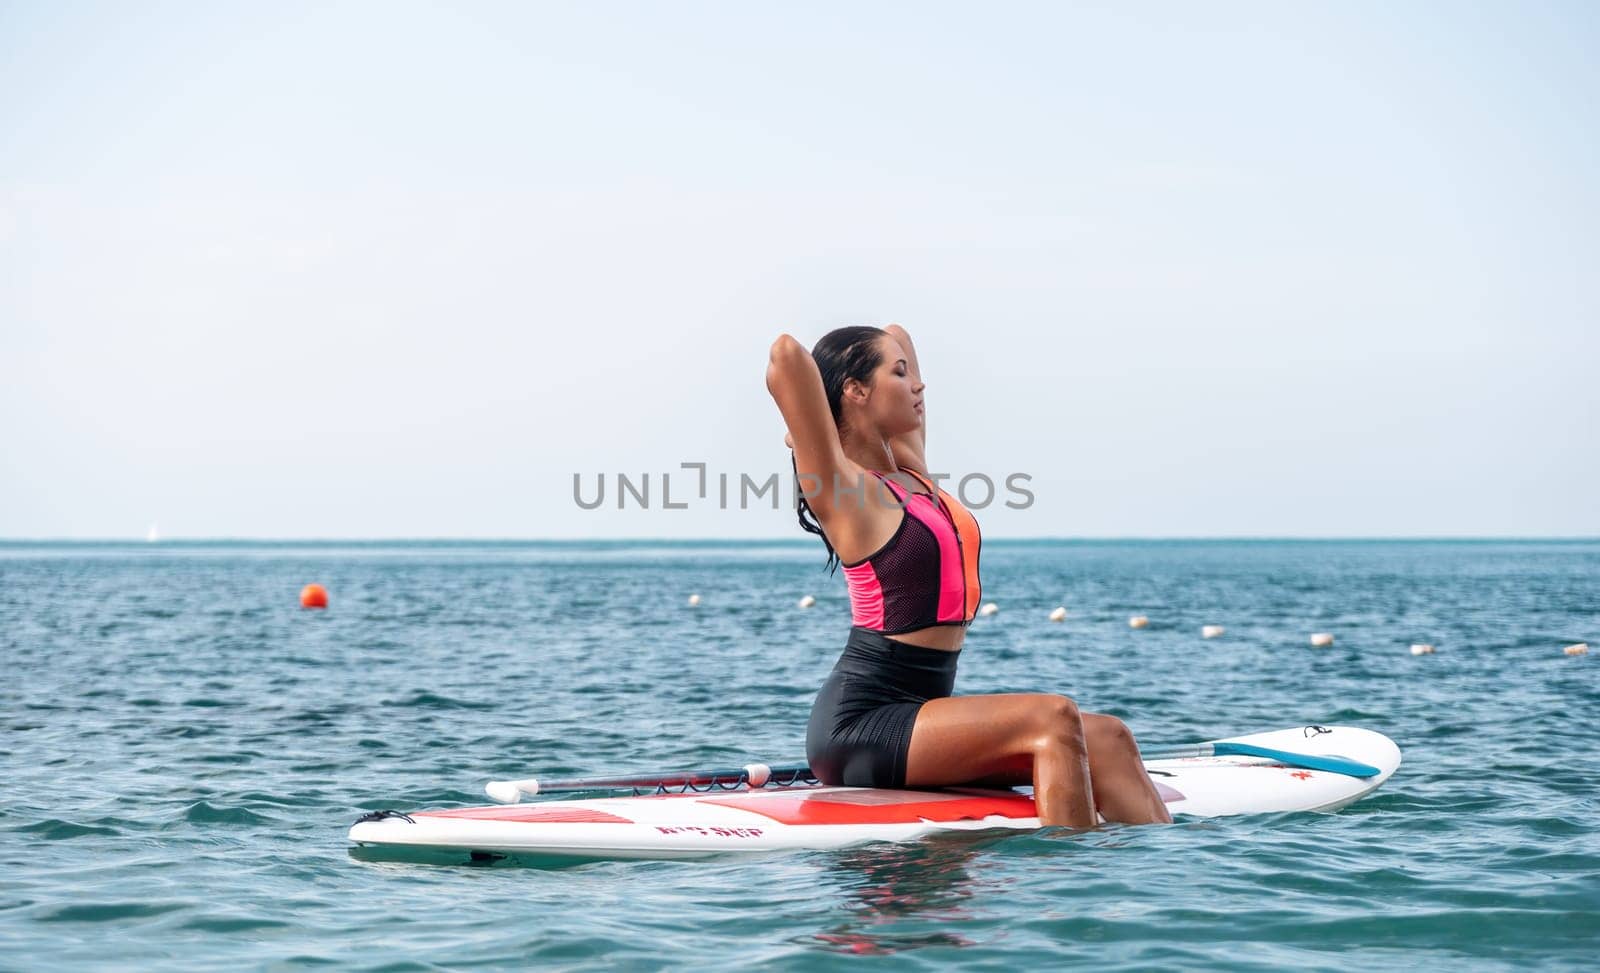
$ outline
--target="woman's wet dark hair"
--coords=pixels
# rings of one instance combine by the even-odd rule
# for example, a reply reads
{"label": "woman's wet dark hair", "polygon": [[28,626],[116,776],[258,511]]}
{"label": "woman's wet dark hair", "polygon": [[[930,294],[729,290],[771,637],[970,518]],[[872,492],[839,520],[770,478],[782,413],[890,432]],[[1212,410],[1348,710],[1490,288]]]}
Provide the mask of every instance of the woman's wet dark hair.
{"label": "woman's wet dark hair", "polygon": [[[842,396],[846,381],[853,379],[864,384],[870,382],[872,374],[883,362],[879,339],[888,333],[880,328],[866,326],[853,326],[834,330],[822,337],[812,349],[812,355],[819,369],[835,426],[842,423]],[[828,553],[827,568],[831,574],[840,565],[840,558],[830,543],[805,498],[793,453],[791,459],[796,481],[797,516],[802,529],[821,537]]]}

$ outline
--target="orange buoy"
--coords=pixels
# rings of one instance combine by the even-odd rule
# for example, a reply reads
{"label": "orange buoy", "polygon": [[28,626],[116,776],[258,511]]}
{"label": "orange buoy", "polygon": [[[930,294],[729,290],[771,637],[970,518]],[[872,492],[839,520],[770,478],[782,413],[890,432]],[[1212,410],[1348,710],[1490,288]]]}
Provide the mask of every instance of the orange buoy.
{"label": "orange buoy", "polygon": [[328,605],[328,597],[326,589],[320,584],[312,583],[307,585],[301,590],[300,599],[302,607],[325,609]]}

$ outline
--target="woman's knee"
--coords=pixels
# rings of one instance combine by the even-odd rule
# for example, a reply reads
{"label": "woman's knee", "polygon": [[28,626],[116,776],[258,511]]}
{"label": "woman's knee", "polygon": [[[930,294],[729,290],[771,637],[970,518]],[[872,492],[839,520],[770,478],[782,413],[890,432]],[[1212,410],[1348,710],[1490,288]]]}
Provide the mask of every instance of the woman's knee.
{"label": "woman's knee", "polygon": [[1131,731],[1124,722],[1115,717],[1102,714],[1085,714],[1083,718],[1086,734],[1092,745],[1109,748],[1137,750],[1137,744]]}
{"label": "woman's knee", "polygon": [[1083,717],[1074,701],[1064,696],[1046,696],[1041,699],[1035,715],[1037,723],[1035,727],[1036,745],[1041,747],[1062,748],[1075,753],[1085,753],[1087,747]]}
{"label": "woman's knee", "polygon": [[1086,734],[1091,761],[1103,772],[1113,772],[1120,768],[1130,770],[1143,770],[1142,759],[1137,742],[1129,728],[1119,719],[1101,714],[1085,714],[1084,719]]}

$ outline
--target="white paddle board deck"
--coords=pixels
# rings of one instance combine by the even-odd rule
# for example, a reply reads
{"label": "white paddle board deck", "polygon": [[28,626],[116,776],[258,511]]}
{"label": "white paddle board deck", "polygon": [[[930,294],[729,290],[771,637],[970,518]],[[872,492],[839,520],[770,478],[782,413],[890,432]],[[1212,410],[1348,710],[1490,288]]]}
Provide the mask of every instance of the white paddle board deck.
{"label": "white paddle board deck", "polygon": [[[356,822],[348,837],[371,858],[387,857],[382,852],[432,853],[395,855],[422,860],[492,861],[502,857],[530,857],[675,859],[743,852],[836,848],[874,841],[910,841],[941,832],[1040,828],[1033,798],[1025,792],[960,788],[940,791],[911,791],[812,785],[600,798],[412,812]],[[1382,734],[1351,727],[1299,727],[1212,742],[1241,743],[1302,755],[1339,757],[1376,767],[1379,773],[1365,778],[1293,765],[1294,761],[1255,756],[1210,756],[1146,760],[1146,767],[1172,814],[1202,817],[1289,811],[1331,811],[1362,798],[1391,776],[1402,761],[1398,747]]]}

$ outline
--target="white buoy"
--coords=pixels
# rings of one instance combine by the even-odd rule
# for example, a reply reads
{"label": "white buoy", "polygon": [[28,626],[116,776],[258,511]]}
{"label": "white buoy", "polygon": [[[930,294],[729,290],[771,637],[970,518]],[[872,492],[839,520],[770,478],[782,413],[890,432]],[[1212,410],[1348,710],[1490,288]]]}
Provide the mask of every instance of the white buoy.
{"label": "white buoy", "polygon": [[1139,615],[1131,617],[1128,623],[1130,628],[1138,629],[1142,629],[1148,626],[1149,621],[1146,616]]}
{"label": "white buoy", "polygon": [[688,605],[692,607],[700,604],[701,597],[697,592],[688,596]]}
{"label": "white buoy", "polygon": [[1587,643],[1579,643],[1564,647],[1563,651],[1566,656],[1579,656],[1587,654],[1588,648]]}
{"label": "white buoy", "polygon": [[1334,641],[1333,635],[1329,633],[1313,633],[1310,638],[1310,644],[1314,647],[1327,647],[1332,645]]}
{"label": "white buoy", "polygon": [[800,599],[797,606],[802,609],[806,609],[812,607],[816,603],[816,599],[812,596],[808,594]]}
{"label": "white buoy", "polygon": [[1063,622],[1067,616],[1067,610],[1063,607],[1057,607],[1050,612],[1048,617],[1051,622]]}
{"label": "white buoy", "polygon": [[1410,651],[1413,656],[1418,656],[1431,654],[1435,654],[1435,647],[1430,644],[1411,644]]}
{"label": "white buoy", "polygon": [[1222,636],[1225,632],[1225,627],[1218,625],[1204,625],[1201,630],[1202,638],[1209,639]]}
{"label": "white buoy", "polygon": [[996,603],[990,602],[981,606],[978,613],[982,616],[991,616],[997,613],[999,609]]}

